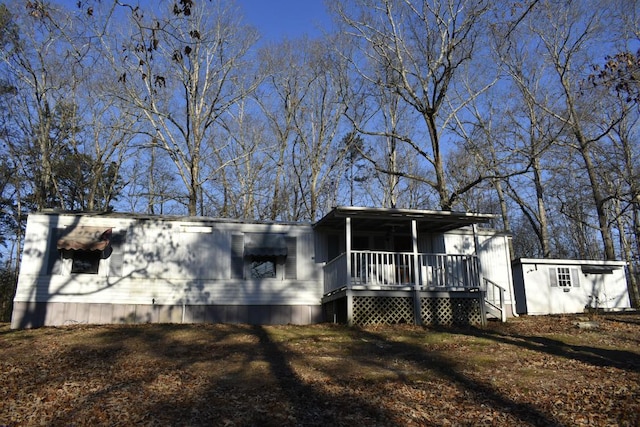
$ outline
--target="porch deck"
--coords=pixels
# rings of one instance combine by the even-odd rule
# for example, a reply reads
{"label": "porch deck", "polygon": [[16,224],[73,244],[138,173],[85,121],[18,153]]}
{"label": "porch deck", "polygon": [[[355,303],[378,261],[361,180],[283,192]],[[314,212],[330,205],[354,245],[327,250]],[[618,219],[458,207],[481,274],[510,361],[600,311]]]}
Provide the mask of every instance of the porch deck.
{"label": "porch deck", "polygon": [[[484,325],[487,317],[487,285],[494,285],[491,281],[481,279],[478,259],[475,255],[372,251],[351,251],[349,256],[343,253],[324,266],[324,295],[322,301],[326,321],[363,325],[380,323],[447,324]],[[500,291],[491,286],[489,290],[491,299],[501,299]]]}

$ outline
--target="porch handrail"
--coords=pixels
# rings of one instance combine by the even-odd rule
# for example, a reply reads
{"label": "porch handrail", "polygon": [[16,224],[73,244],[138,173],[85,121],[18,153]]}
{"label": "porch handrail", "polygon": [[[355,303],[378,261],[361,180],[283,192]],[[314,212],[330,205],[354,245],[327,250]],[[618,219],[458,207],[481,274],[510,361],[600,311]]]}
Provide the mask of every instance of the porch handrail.
{"label": "porch handrail", "polygon": [[420,286],[430,288],[443,288],[448,289],[453,288],[476,289],[480,288],[479,260],[476,255],[422,253],[418,255],[421,272],[421,277]]}
{"label": "porch handrail", "polygon": [[481,285],[478,259],[476,255],[429,253],[418,253],[418,263],[414,263],[415,254],[411,252],[394,252],[388,251],[354,250],[351,254],[351,278],[347,277],[346,267],[347,263],[346,254],[342,253],[324,266],[324,292],[327,294],[343,287],[360,286],[415,286],[422,288],[447,290],[452,289],[479,289]]}
{"label": "porch handrail", "polygon": [[415,269],[413,261],[415,255],[411,252],[399,252],[383,251],[361,250],[355,250],[351,252],[351,265],[352,271],[350,284],[357,285],[411,285],[415,284]]}
{"label": "porch handrail", "polygon": [[[485,297],[485,303],[487,306],[488,311],[492,312],[498,315],[498,316],[502,322],[506,322],[505,293],[506,289],[489,279],[483,277]],[[497,293],[497,299],[496,296],[496,291]]]}
{"label": "porch handrail", "polygon": [[346,253],[341,253],[340,255],[325,264],[323,268],[324,288],[324,295],[328,294],[343,287],[348,285],[347,274],[347,262]]}

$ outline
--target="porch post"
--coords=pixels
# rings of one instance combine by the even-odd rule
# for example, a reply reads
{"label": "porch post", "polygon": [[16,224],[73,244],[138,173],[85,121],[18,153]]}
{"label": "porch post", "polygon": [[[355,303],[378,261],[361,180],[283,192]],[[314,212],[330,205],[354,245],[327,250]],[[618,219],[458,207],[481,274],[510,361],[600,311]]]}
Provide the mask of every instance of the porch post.
{"label": "porch post", "polygon": [[347,217],[345,220],[345,227],[346,245],[345,249],[346,255],[346,276],[347,284],[346,282],[347,289],[351,289],[352,285],[351,277],[352,277],[351,273],[352,269],[351,262],[351,218]]}
{"label": "porch post", "polygon": [[346,245],[345,249],[346,255],[346,278],[347,282],[346,287],[346,318],[347,324],[351,326],[353,323],[353,302],[351,272],[352,267],[351,262],[351,218],[346,216],[345,223],[345,229]]}
{"label": "porch post", "polygon": [[352,326],[353,326],[353,292],[349,287],[346,291],[346,319],[347,325]]}
{"label": "porch post", "polygon": [[420,275],[420,266],[418,254],[418,244],[417,221],[412,218],[411,224],[412,244],[413,258],[414,280],[413,303],[414,301],[414,320],[416,325],[422,325],[421,313],[420,290],[420,284],[421,280]]}
{"label": "porch post", "polygon": [[[472,224],[472,228],[474,240],[474,245],[475,265],[474,272],[476,277],[473,279],[477,280],[478,287],[482,290],[483,286],[482,274],[481,272],[482,270],[480,264],[480,258],[478,252],[479,241],[477,231],[477,224]],[[487,290],[484,288],[485,296]]]}

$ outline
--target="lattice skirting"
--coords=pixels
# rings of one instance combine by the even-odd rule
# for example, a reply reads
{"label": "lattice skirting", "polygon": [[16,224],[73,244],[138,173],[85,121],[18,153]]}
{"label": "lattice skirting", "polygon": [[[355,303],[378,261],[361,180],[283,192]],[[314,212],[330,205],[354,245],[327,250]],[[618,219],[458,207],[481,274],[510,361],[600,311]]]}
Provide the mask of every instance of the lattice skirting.
{"label": "lattice skirting", "polygon": [[481,302],[479,298],[447,298],[439,297],[431,298],[428,297],[420,299],[422,323],[426,325],[482,325],[483,321]]}
{"label": "lattice skirting", "polygon": [[[422,325],[483,325],[482,301],[480,295],[476,297],[434,296],[425,296],[423,293],[420,297],[419,315]],[[373,296],[353,295],[352,322],[356,325],[415,323],[414,296]],[[347,323],[347,298],[343,297],[323,304],[325,320],[330,322]]]}
{"label": "lattice skirting", "polygon": [[414,323],[413,297],[382,297],[360,296],[354,296],[353,301],[353,323],[358,325],[381,324]]}

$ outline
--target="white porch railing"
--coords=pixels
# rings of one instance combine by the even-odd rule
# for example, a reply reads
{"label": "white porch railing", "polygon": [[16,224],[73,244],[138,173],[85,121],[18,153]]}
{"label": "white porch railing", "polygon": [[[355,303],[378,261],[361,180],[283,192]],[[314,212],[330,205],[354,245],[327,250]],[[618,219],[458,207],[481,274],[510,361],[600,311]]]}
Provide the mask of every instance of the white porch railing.
{"label": "white porch railing", "polygon": [[345,253],[343,253],[327,263],[323,268],[324,284],[324,293],[325,295],[333,291],[346,287],[348,283],[347,278],[347,258]]}
{"label": "white porch railing", "polygon": [[402,287],[408,286],[431,290],[461,290],[481,287],[477,256],[471,255],[447,254],[417,254],[417,263],[413,262],[416,256],[411,252],[351,251],[351,277],[347,278],[347,257],[344,253],[331,261],[324,266],[324,293],[326,294],[339,289],[352,286],[378,288],[381,286]]}
{"label": "white porch railing", "polygon": [[494,282],[486,278],[483,277],[485,289],[485,310],[490,314],[501,320],[502,322],[506,322],[507,316],[505,306],[505,295],[506,289]]}
{"label": "white porch railing", "polygon": [[351,251],[351,285],[411,285],[415,283],[415,279],[413,257],[413,253],[367,251]]}
{"label": "white porch railing", "polygon": [[418,257],[421,270],[421,275],[420,286],[427,288],[438,288],[457,289],[480,288],[480,279],[478,258],[473,255],[449,254],[419,254]]}

